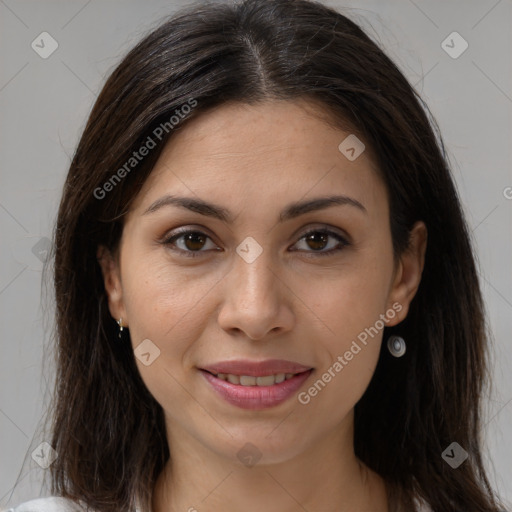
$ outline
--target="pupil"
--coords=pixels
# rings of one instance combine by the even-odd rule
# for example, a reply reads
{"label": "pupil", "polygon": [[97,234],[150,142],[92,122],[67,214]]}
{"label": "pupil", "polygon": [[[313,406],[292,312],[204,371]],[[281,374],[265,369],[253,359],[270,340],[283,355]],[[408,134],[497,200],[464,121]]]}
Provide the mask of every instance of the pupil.
{"label": "pupil", "polygon": [[[198,233],[190,233],[185,237],[185,241],[186,247],[190,250],[196,250],[201,249],[204,243],[204,236]],[[322,249],[325,247],[327,235],[324,233],[313,233],[308,236],[307,240],[309,243],[311,248],[316,249]],[[199,238],[201,241],[197,242]]]}
{"label": "pupil", "polygon": [[[311,248],[316,249],[321,249],[325,247],[327,234],[323,233],[314,233],[310,235],[307,237],[308,242],[313,242],[313,246],[310,245]],[[323,240],[321,241],[315,240],[318,236],[322,238]],[[319,243],[321,245],[319,246],[318,246]],[[315,244],[317,244],[317,245],[316,247]]]}
{"label": "pupil", "polygon": [[[197,244],[197,240],[198,238],[202,238],[204,244],[204,236],[200,234],[196,233],[189,233],[185,238],[185,243],[187,248],[191,250],[197,249],[201,249],[203,244],[199,243],[199,246],[194,246],[194,242],[195,243]],[[193,241],[195,237],[196,241]],[[192,243],[192,246],[189,244]]]}

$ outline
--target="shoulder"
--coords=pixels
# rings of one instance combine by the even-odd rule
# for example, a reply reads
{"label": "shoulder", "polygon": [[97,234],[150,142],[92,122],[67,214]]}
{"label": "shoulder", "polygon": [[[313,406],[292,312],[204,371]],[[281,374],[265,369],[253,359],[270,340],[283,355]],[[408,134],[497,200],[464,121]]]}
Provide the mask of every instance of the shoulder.
{"label": "shoulder", "polygon": [[22,503],[15,507],[7,510],[4,512],[84,512],[85,509],[75,502],[67,498],[51,496],[53,497],[40,498]]}

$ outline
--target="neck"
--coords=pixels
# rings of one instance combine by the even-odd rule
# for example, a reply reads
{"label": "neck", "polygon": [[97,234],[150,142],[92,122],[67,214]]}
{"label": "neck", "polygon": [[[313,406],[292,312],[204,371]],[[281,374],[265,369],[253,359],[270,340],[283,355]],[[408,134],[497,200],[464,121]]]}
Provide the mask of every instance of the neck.
{"label": "neck", "polygon": [[[352,512],[356,510],[371,510],[375,512],[388,512],[386,487],[382,478],[359,461],[353,451],[351,422],[345,432],[338,432],[327,435],[306,450],[290,458],[273,463],[244,466],[237,457],[235,448],[233,458],[227,454],[212,451],[180,429],[178,425],[170,425],[168,435],[171,457],[159,477],[155,486],[153,498],[153,512],[171,512],[186,511],[233,512],[243,510],[247,512],[296,512],[306,510],[335,510],[339,512]],[[252,448],[245,448],[250,454]]]}

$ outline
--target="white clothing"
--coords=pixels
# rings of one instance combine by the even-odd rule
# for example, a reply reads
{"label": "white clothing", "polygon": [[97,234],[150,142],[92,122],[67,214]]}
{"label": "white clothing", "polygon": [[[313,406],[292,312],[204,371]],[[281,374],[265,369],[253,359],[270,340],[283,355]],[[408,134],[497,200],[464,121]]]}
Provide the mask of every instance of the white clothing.
{"label": "white clothing", "polygon": [[86,507],[81,507],[75,502],[67,498],[51,496],[51,497],[40,498],[25,502],[13,508],[7,509],[8,510],[1,509],[0,512],[86,512]]}
{"label": "white clothing", "polygon": [[[0,512],[84,512],[86,508],[82,508],[74,502],[68,499],[60,497],[47,497],[45,498],[40,498],[22,503],[16,507],[5,510],[6,511],[0,510]],[[420,512],[432,512],[429,506],[420,504]]]}
{"label": "white clothing", "polygon": [[40,498],[31,500],[23,503],[14,508],[10,508],[5,512],[83,512],[83,509],[74,502],[68,499],[60,497],[48,497],[44,498]]}

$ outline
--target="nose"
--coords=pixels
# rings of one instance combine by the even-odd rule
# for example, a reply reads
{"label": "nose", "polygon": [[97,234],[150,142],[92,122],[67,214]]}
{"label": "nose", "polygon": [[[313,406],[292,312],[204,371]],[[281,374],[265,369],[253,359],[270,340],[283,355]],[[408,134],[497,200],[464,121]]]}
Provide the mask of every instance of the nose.
{"label": "nose", "polygon": [[223,299],[218,316],[218,322],[220,327],[231,334],[243,334],[252,340],[258,340],[268,337],[270,333],[281,334],[293,328],[294,316],[291,306],[291,293],[281,274],[272,263],[269,251],[265,250],[253,261],[249,262],[235,254],[233,266],[223,280],[222,295]]}

